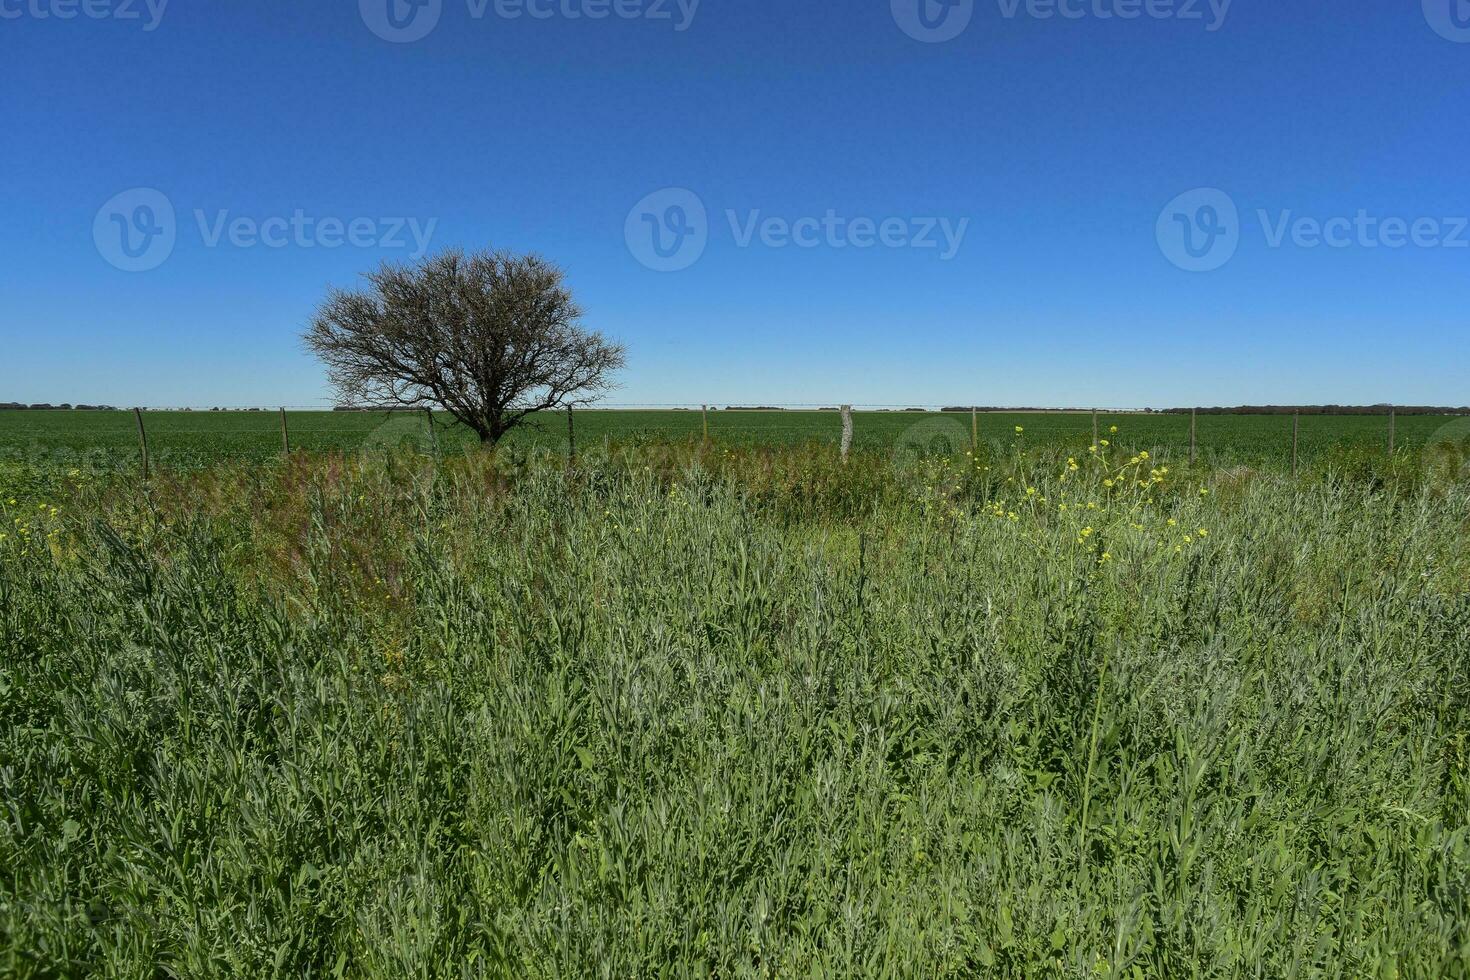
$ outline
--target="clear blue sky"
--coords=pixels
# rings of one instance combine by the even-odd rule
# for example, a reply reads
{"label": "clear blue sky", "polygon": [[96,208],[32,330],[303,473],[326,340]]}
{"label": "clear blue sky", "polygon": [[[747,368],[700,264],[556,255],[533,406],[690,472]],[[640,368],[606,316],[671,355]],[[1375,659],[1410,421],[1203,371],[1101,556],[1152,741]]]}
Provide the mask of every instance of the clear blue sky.
{"label": "clear blue sky", "polygon": [[[0,184],[0,400],[166,405],[329,404],[331,391],[298,336],[324,291],[416,246],[392,219],[412,219],[433,248],[492,246],[538,252],[564,265],[591,325],[625,342],[631,358],[615,403],[950,403],[1148,406],[1253,402],[1470,403],[1470,114],[1470,1],[1324,3],[1319,0],[1235,0],[1223,14],[1206,0],[1067,0],[1068,17],[1040,1],[974,0],[973,11],[920,0],[700,0],[580,0],[504,0],[399,0],[390,22],[381,0],[151,0],[0,0],[0,102],[7,177]],[[648,268],[650,222],[689,228],[708,241],[697,261],[675,272]],[[172,252],[150,271],[122,271],[121,232],[138,248],[165,241],[156,197],[116,196],[142,187],[158,191],[175,213]],[[751,221],[823,219],[832,212],[837,231],[803,225],[804,248]],[[954,250],[906,245],[937,219],[965,232]],[[358,243],[329,249],[318,220],[358,221]],[[707,217],[671,214],[666,187],[690,190]],[[1205,209],[1221,196],[1175,198],[1202,187],[1221,190],[1239,217]],[[1339,247],[1318,244],[1305,218],[1328,225]],[[385,41],[395,22],[421,40]],[[308,230],[286,230],[299,210]],[[888,245],[873,233],[888,218]]]}

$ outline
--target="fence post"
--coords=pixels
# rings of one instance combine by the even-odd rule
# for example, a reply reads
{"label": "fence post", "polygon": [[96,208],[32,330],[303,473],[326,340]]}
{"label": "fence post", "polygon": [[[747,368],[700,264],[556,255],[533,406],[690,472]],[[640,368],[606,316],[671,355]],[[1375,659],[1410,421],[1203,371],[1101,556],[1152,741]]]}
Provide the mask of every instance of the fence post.
{"label": "fence post", "polygon": [[971,415],[972,413],[972,453],[978,453],[978,406],[972,406]]}
{"label": "fence post", "polygon": [[1098,446],[1100,433],[1099,428],[1099,423],[1098,412],[1095,408],[1092,412],[1092,444],[1094,447]]}
{"label": "fence post", "polygon": [[1297,477],[1299,470],[1299,426],[1300,416],[1298,411],[1293,418],[1292,449],[1292,469],[1293,477]]}
{"label": "fence post", "polygon": [[1396,432],[1396,409],[1391,405],[1389,415],[1389,432],[1388,439],[1389,455],[1392,456],[1395,450]]}
{"label": "fence post", "polygon": [[840,408],[842,420],[842,433],[840,453],[843,464],[847,461],[851,446],[853,434],[852,405],[844,405]]}
{"label": "fence post", "polygon": [[708,444],[709,438],[708,413],[708,404],[702,406],[702,415],[703,441]]}
{"label": "fence post", "polygon": [[149,453],[146,432],[140,408],[135,407],[134,412],[139,436],[140,444],[142,476],[145,481],[149,479],[150,472],[149,461]]}
{"label": "fence post", "polygon": [[1190,437],[1189,460],[1191,466],[1195,465],[1197,452],[1196,418],[1197,410],[1192,407],[1190,421]]}
{"label": "fence post", "polygon": [[289,456],[291,451],[289,437],[286,410],[282,406],[279,411],[283,454]]}
{"label": "fence post", "polygon": [[436,458],[439,456],[439,448],[437,436],[437,432],[435,428],[432,413],[432,407],[426,405],[425,409],[426,421],[430,437],[431,446],[431,450]]}
{"label": "fence post", "polygon": [[567,405],[567,418],[569,442],[568,457],[569,464],[575,461],[576,452],[575,441],[574,421],[573,406]]}

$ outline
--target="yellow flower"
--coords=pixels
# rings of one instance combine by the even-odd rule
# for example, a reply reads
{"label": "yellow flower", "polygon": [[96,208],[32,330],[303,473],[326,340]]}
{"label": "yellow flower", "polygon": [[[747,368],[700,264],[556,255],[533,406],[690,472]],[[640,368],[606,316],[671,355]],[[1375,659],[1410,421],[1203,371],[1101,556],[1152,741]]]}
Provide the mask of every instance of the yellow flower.
{"label": "yellow flower", "polygon": [[1107,488],[1111,488],[1115,485],[1114,480],[1110,479],[1104,479],[1104,486]]}
{"label": "yellow flower", "polygon": [[1101,440],[1099,444],[1103,447],[1109,447],[1111,443],[1107,440]]}
{"label": "yellow flower", "polygon": [[1198,534],[1200,538],[1208,537],[1208,533],[1209,533],[1207,529],[1202,528],[1198,530]]}
{"label": "yellow flower", "polygon": [[1015,433],[1019,435],[1024,433],[1024,427],[1017,425],[1019,426],[1015,426]]}
{"label": "yellow flower", "polygon": [[1109,428],[1110,433],[1115,434],[1119,431],[1118,426],[1114,425]]}

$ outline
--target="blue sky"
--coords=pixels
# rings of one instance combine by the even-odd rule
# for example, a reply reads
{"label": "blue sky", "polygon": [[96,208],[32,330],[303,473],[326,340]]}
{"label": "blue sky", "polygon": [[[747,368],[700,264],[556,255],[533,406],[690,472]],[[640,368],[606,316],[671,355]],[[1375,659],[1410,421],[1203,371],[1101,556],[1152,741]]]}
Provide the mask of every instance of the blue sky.
{"label": "blue sky", "polygon": [[625,342],[631,358],[614,403],[1029,404],[1127,407],[1255,402],[1470,403],[1470,184],[1463,175],[1470,144],[1470,0],[1337,4],[1300,0],[959,0],[954,9],[921,0],[431,0],[388,21],[384,0],[0,0],[0,104],[8,168],[0,189],[0,401],[101,401],[123,405],[329,405],[332,393],[298,336],[326,289],[418,249],[500,247],[541,253],[565,267],[591,325]]}

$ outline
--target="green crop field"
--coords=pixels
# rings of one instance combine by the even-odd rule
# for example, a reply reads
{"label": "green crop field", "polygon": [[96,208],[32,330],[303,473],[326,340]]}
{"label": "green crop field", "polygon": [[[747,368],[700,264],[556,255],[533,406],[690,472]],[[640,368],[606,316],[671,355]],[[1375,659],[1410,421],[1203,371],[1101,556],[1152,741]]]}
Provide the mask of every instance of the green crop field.
{"label": "green crop field", "polygon": [[970,456],[967,418],[860,414],[858,448],[844,465],[830,445],[835,418],[809,413],[717,413],[705,447],[693,413],[587,413],[574,465],[551,427],[494,452],[425,452],[358,414],[291,415],[297,447],[383,451],[278,454],[278,419],[266,414],[149,414],[154,445],[182,455],[145,482],[122,460],[137,438],[129,414],[5,413],[0,431],[0,967],[6,977],[218,977],[1470,977],[1470,444],[1448,419],[1399,419],[1399,452],[1389,457],[1383,419],[1304,419],[1311,460],[1295,477],[1285,459],[1290,419],[1201,417],[1199,463],[1181,459],[1187,418],[1105,417],[1107,444],[1092,453],[1086,416],[984,416],[987,445]]}
{"label": "green crop field", "polygon": [[[138,454],[137,424],[131,412],[0,410],[0,458],[42,460],[110,467],[134,465]],[[157,412],[143,413],[152,456],[157,465],[191,466],[228,459],[265,459],[282,451],[280,419],[276,412]],[[409,445],[429,452],[437,441],[441,451],[458,452],[475,445],[473,434],[439,414],[432,434],[422,413],[288,412],[287,425],[292,447],[309,450],[378,450]],[[1288,462],[1291,454],[1292,418],[1283,415],[1200,415],[1197,424],[1198,457],[1222,464]],[[888,452],[969,447],[972,432],[968,413],[855,412],[854,448]],[[836,445],[842,428],[836,412],[798,411],[714,411],[709,414],[710,439],[725,445],[796,445],[812,442]],[[579,445],[697,439],[703,434],[700,411],[577,411],[574,428]],[[979,416],[979,441],[991,447],[1009,447],[1016,439],[1014,427],[1022,425],[1027,444],[1085,451],[1093,437],[1089,413],[986,413]],[[1347,451],[1388,451],[1390,422],[1386,416],[1303,416],[1299,436],[1299,453],[1304,460]],[[1121,444],[1174,458],[1188,454],[1190,420],[1184,414],[1100,414],[1101,438],[1118,425]],[[1413,451],[1433,442],[1470,435],[1470,417],[1404,416],[1395,421],[1395,447]],[[566,447],[568,436],[565,414],[543,414],[510,437],[512,444]]]}

